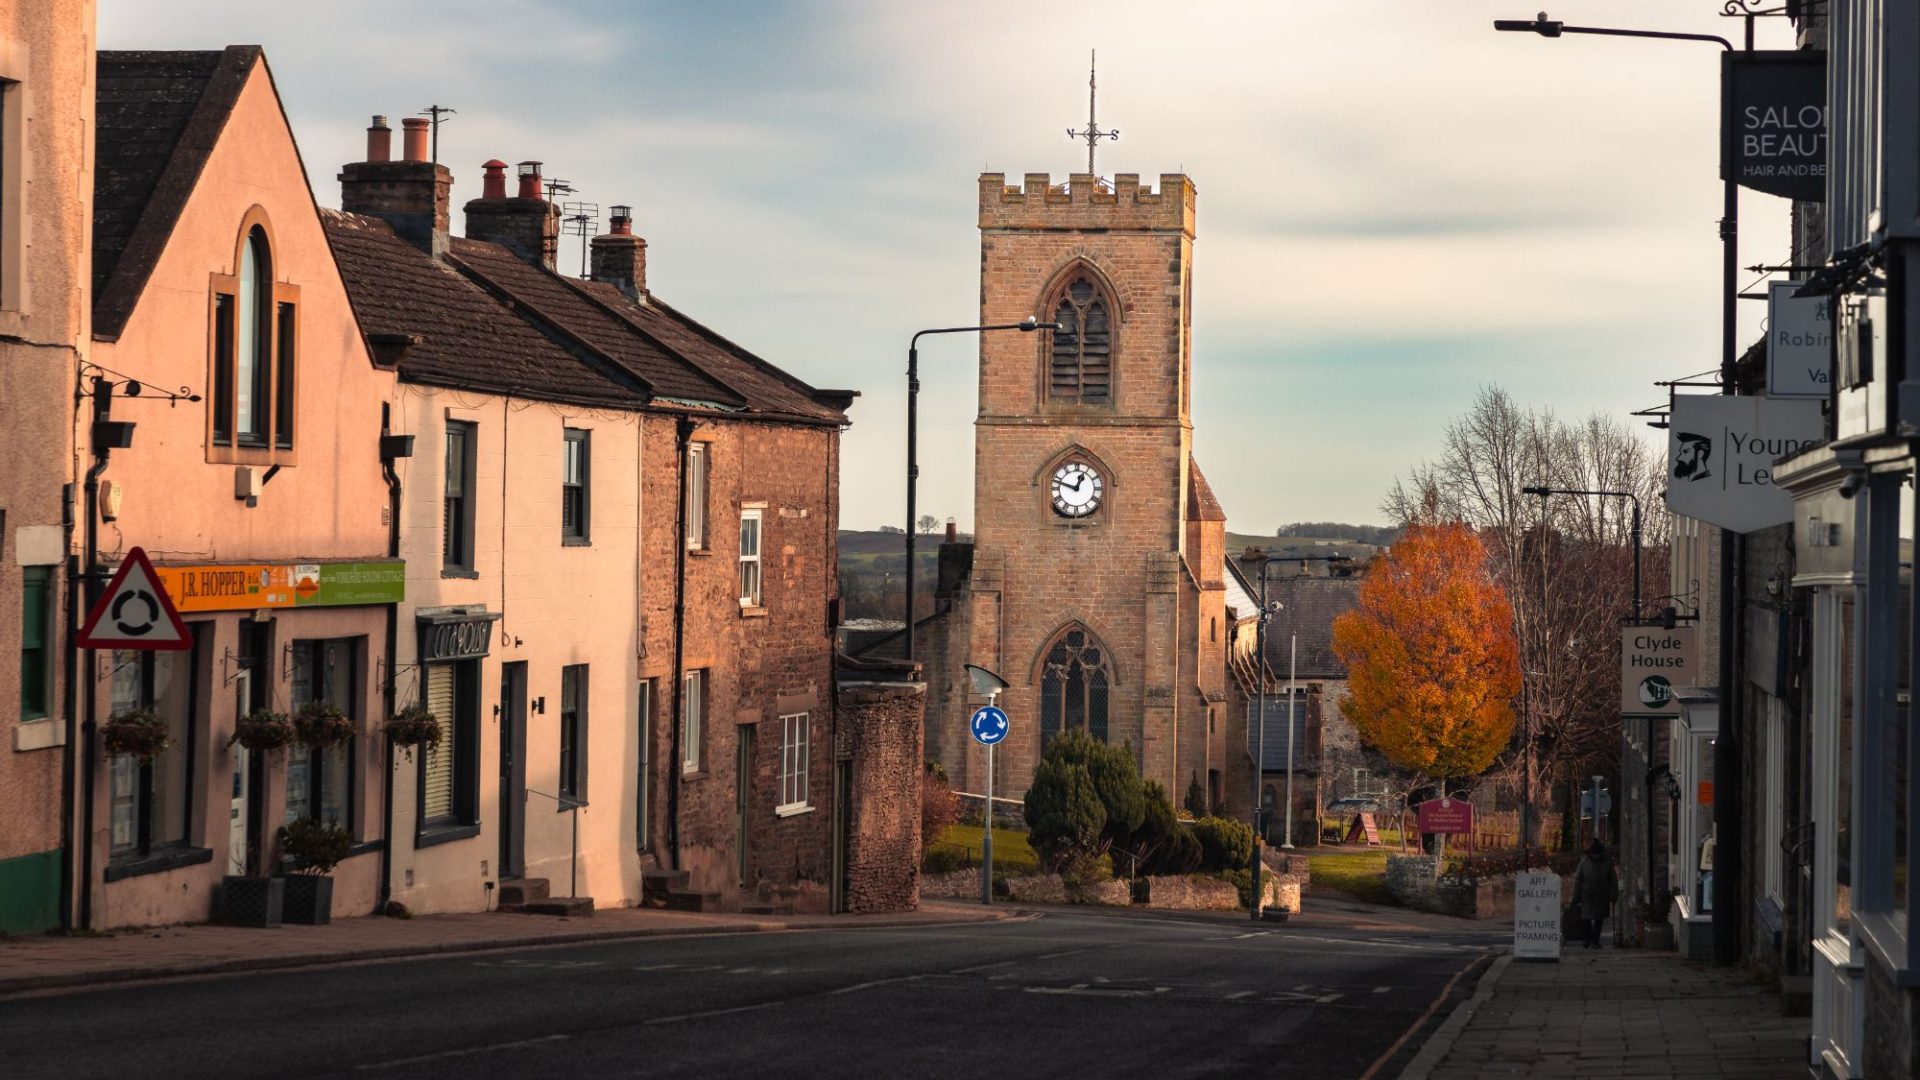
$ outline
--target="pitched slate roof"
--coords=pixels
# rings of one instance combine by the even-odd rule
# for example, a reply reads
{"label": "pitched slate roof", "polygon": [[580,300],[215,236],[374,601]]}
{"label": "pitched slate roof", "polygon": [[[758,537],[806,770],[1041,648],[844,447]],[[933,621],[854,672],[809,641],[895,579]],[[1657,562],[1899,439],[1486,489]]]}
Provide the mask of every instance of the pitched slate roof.
{"label": "pitched slate roof", "polygon": [[450,240],[449,260],[473,279],[543,325],[549,333],[574,342],[610,360],[640,379],[654,395],[733,408],[746,406],[745,398],[638,334],[603,307],[569,286],[563,277],[529,263],[507,249],[494,244],[457,238]]}
{"label": "pitched slate roof", "polygon": [[1332,650],[1332,626],[1336,617],[1355,606],[1361,581],[1358,577],[1325,577],[1284,573],[1285,561],[1277,559],[1269,574],[1267,596],[1283,605],[1267,625],[1266,650],[1268,665],[1283,676],[1288,670],[1290,640],[1298,635],[1297,673],[1300,679],[1346,679],[1347,667]]}
{"label": "pitched slate roof", "polygon": [[118,337],[166,243],[254,65],[263,59],[259,46],[231,46],[222,51],[100,51],[97,60],[93,238],[94,336],[110,340]]}
{"label": "pitched slate roof", "polygon": [[568,280],[570,284],[605,305],[612,312],[686,362],[742,394],[753,411],[781,418],[846,423],[845,412],[856,392],[816,389],[723,337],[650,294],[645,304],[634,304],[610,284]]}
{"label": "pitched slate roof", "polygon": [[399,364],[403,378],[419,383],[516,395],[552,401],[635,408],[646,401],[646,389],[582,347],[569,348],[545,335],[516,314],[497,297],[452,266],[438,262],[395,234],[390,224],[377,218],[322,208],[320,215],[362,331],[371,336],[416,337]]}
{"label": "pitched slate roof", "polygon": [[451,237],[444,263],[398,237],[387,223],[376,217],[323,209],[322,218],[361,326],[370,337],[413,338],[398,366],[403,380],[547,399],[640,407],[657,402],[733,415],[823,425],[844,425],[852,392],[816,390],[651,297],[638,305],[610,285],[574,280],[527,262],[498,244]]}

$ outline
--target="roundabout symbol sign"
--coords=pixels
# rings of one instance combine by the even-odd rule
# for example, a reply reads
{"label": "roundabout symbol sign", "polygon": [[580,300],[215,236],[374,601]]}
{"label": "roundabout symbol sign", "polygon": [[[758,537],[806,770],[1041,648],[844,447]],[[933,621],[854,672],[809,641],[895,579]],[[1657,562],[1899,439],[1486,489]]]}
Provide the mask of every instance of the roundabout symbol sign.
{"label": "roundabout symbol sign", "polygon": [[972,737],[981,744],[990,746],[1003,740],[1009,732],[1010,726],[1007,714],[996,706],[989,705],[976,710],[972,715],[970,724]]}

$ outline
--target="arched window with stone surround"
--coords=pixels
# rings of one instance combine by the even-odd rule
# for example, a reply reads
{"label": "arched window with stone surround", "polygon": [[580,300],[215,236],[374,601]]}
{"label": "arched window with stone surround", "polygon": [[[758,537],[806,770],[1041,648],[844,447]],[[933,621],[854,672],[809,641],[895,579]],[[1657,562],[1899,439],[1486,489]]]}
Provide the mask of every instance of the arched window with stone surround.
{"label": "arched window with stone surround", "polygon": [[1091,274],[1081,272],[1068,279],[1054,306],[1054,320],[1059,328],[1051,335],[1048,380],[1048,399],[1054,403],[1107,405],[1112,402],[1112,339],[1110,302]]}
{"label": "arched window with stone surround", "polygon": [[1041,676],[1041,730],[1043,748],[1065,730],[1082,729],[1103,743],[1108,740],[1109,699],[1112,675],[1106,649],[1088,630],[1076,625],[1063,631],[1044,654]]}

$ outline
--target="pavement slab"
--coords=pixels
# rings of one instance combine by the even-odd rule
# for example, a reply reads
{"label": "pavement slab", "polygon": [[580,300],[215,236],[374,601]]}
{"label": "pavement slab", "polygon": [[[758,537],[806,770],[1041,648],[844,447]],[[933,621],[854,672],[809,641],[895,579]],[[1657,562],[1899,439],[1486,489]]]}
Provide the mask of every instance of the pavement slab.
{"label": "pavement slab", "polygon": [[1674,952],[1569,949],[1559,962],[1517,961],[1506,955],[1493,964],[1470,999],[1460,1006],[1401,1074],[1402,1080],[1477,1080],[1484,1077],[1523,1076],[1547,1080],[1564,1077],[1804,1077],[1806,1022],[1781,1017],[1777,999],[1737,969],[1718,969],[1682,960]]}

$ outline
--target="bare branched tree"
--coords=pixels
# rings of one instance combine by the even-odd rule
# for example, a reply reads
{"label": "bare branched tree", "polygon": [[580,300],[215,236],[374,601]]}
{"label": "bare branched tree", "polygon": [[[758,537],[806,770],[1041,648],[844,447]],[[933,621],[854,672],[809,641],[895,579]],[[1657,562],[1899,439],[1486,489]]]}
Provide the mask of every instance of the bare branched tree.
{"label": "bare branched tree", "polygon": [[[1527,487],[1636,494],[1643,510],[1644,581],[1665,582],[1667,515],[1658,501],[1665,474],[1656,450],[1624,424],[1600,413],[1571,424],[1544,410],[1522,409],[1500,388],[1483,388],[1468,411],[1448,425],[1439,461],[1419,465],[1389,490],[1382,509],[1399,523],[1461,521],[1478,529],[1511,602],[1523,659],[1523,721],[1530,719],[1535,749],[1530,786],[1536,806],[1548,803],[1553,781],[1579,782],[1593,766],[1609,767],[1618,745],[1617,673],[1620,626],[1632,612],[1632,501],[1612,496],[1557,494],[1544,498],[1522,492]],[[1519,781],[1526,764],[1524,722],[1495,772]]]}

